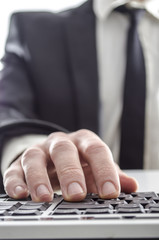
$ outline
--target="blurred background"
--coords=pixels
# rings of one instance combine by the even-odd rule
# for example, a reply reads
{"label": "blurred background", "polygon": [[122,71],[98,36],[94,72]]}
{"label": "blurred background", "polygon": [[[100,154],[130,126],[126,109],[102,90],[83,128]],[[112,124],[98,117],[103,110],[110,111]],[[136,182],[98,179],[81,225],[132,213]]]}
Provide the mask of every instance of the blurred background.
{"label": "blurred background", "polygon": [[[0,58],[3,56],[4,52],[5,43],[8,31],[8,29],[9,19],[12,12],[17,11],[34,11],[43,10],[57,12],[71,7],[75,7],[86,1],[87,0],[45,0],[41,1],[35,0],[29,0],[25,1],[17,0],[5,0],[2,5],[1,3],[0,12]],[[0,62],[0,64],[0,70],[2,67]]]}

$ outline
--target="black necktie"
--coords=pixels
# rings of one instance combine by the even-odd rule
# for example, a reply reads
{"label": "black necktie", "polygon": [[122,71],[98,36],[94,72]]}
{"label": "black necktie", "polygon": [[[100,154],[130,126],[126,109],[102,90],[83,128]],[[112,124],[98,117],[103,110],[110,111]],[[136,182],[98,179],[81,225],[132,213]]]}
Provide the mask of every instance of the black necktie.
{"label": "black necktie", "polygon": [[120,158],[120,167],[123,169],[139,169],[143,167],[144,141],[145,104],[146,86],[145,66],[144,61],[143,53],[138,34],[137,29],[138,23],[142,14],[143,14],[143,10],[139,9],[128,9],[124,8],[120,10],[125,12],[126,10],[130,17],[130,26],[128,34],[127,49],[127,61],[125,79],[124,93],[123,104],[123,109],[121,121],[121,135]]}

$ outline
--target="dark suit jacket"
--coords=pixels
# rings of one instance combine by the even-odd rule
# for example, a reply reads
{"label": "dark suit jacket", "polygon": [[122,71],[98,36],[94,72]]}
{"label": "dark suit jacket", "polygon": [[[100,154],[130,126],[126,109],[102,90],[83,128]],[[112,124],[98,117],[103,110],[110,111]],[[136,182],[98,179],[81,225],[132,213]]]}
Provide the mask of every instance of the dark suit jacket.
{"label": "dark suit jacket", "polygon": [[[0,75],[0,142],[1,148],[8,138],[28,133],[40,133],[48,134],[54,131],[63,130],[61,126],[69,131],[74,131],[81,128],[86,128],[98,133],[98,112],[99,108],[98,85],[98,79],[96,53],[95,28],[95,17],[92,10],[92,0],[90,0],[79,7],[56,14],[49,12],[26,12],[14,13],[11,18],[9,33],[6,45],[6,53],[2,60],[4,67]],[[52,123],[58,124],[60,127],[56,126]]]}

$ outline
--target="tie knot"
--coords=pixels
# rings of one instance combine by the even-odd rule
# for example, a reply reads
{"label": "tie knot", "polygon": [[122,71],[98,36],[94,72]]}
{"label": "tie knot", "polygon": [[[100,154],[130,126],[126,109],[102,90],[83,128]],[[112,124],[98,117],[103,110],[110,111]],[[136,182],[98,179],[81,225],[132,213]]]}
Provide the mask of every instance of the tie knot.
{"label": "tie knot", "polygon": [[125,5],[122,5],[118,7],[114,10],[119,12],[121,13],[129,15],[130,18],[132,22],[136,22],[137,23],[139,21],[143,14],[144,14],[145,10],[140,8],[130,8]]}

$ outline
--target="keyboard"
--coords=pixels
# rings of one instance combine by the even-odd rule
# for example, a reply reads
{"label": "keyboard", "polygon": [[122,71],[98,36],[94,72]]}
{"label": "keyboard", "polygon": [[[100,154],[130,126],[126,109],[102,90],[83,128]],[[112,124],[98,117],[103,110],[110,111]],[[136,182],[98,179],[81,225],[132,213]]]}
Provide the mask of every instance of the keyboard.
{"label": "keyboard", "polygon": [[112,239],[116,240],[127,239],[159,239],[159,194],[152,192],[138,192],[129,194],[121,193],[118,198],[106,200],[102,199],[96,194],[88,194],[84,200],[80,202],[66,202],[61,195],[55,194],[53,202],[44,202],[36,203],[31,200],[31,198],[16,200],[11,198],[5,194],[0,194],[0,239],[13,240],[41,240],[74,239],[78,240],[91,239],[95,240],[96,239]]}
{"label": "keyboard", "polygon": [[61,195],[55,194],[53,201],[48,203],[44,202],[39,203],[31,201],[30,196],[26,199],[16,200],[11,198],[5,194],[0,194],[0,221],[23,220],[33,219],[36,220],[50,220],[57,219],[78,220],[109,219],[129,219],[136,218],[134,219],[150,218],[154,219],[159,218],[159,194],[152,192],[136,192],[130,194],[120,193],[119,197],[115,199],[106,200],[102,199],[96,194],[88,194],[84,200],[80,202],[68,202],[63,199]]}

